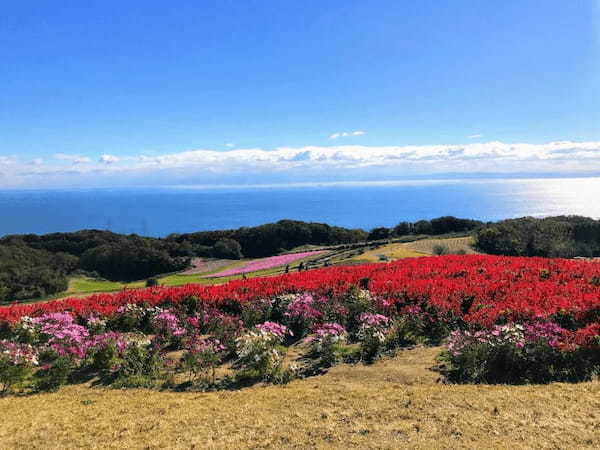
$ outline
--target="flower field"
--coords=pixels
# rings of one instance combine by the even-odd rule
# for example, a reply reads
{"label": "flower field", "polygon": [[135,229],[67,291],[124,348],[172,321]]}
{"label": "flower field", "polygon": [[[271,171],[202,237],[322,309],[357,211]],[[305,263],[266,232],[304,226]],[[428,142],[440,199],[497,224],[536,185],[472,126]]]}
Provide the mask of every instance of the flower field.
{"label": "flower field", "polygon": [[70,311],[78,315],[93,313],[111,315],[121,306],[127,304],[176,304],[193,295],[204,304],[220,304],[227,300],[241,303],[285,293],[309,292],[337,295],[367,278],[369,291],[385,300],[386,305],[425,304],[441,312],[451,312],[469,323],[488,326],[500,321],[514,321],[547,319],[555,315],[565,315],[583,323],[596,323],[600,313],[600,263],[559,259],[504,257],[473,255],[450,255],[409,259],[387,264],[370,264],[358,266],[325,268],[273,277],[231,281],[225,284],[212,286],[194,285],[127,290],[116,293],[99,294],[83,298],[71,298],[43,303],[22,305],[17,304],[0,308],[0,320],[13,322],[25,315],[38,315],[49,312]]}
{"label": "flower field", "polygon": [[292,263],[299,260],[324,253],[324,251],[310,251],[306,252],[296,253],[268,257],[252,261],[242,266],[232,268],[213,274],[207,275],[206,278],[223,277],[243,274],[257,271],[270,269],[276,267]]}
{"label": "flower field", "polygon": [[[151,386],[167,374],[188,373],[190,381],[216,385],[215,369],[230,360],[237,379],[246,378],[282,383],[298,376],[310,375],[342,361],[369,363],[398,347],[446,343],[442,370],[451,382],[515,383],[586,380],[598,373],[600,366],[600,263],[559,259],[497,257],[480,255],[447,256],[407,259],[395,263],[326,268],[271,277],[232,281],[222,285],[206,286],[158,287],[49,302],[0,308],[1,336],[0,378],[5,386],[32,376],[42,378],[42,387],[65,383],[77,372],[95,370],[122,386]],[[303,367],[285,366],[287,347],[304,339],[311,347]],[[183,357],[175,365],[164,358],[168,352],[183,350]],[[14,371],[29,365],[31,370]]]}

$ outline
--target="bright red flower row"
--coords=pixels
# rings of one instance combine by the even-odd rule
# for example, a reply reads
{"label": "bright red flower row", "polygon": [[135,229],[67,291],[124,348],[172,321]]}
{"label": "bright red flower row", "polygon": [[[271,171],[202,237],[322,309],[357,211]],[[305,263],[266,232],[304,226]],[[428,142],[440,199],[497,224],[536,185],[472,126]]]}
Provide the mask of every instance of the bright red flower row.
{"label": "bright red flower row", "polygon": [[600,322],[600,263],[574,260],[534,258],[520,258],[474,255],[448,255],[450,256],[411,258],[391,263],[327,268],[272,277],[232,281],[226,284],[213,286],[195,285],[128,290],[113,294],[99,294],[84,298],[71,298],[44,303],[12,306],[0,308],[0,320],[16,321],[23,315],[34,316],[44,313],[68,310],[84,316],[92,312],[111,316],[118,307],[128,303],[146,303],[152,305],[180,302],[191,296],[197,297],[201,302],[218,305],[226,301],[243,302],[284,293],[306,291],[331,295],[342,293],[353,285],[368,283],[369,290],[392,303],[424,302],[440,311],[451,311],[468,322],[487,326],[503,320],[518,321],[549,318],[558,315],[569,316],[580,323],[589,325]]}

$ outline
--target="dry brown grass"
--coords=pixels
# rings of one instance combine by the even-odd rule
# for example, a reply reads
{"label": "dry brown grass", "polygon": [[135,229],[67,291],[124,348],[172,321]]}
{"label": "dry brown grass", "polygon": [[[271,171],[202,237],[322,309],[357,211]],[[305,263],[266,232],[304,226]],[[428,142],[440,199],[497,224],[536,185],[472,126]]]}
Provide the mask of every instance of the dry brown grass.
{"label": "dry brown grass", "polygon": [[415,257],[424,256],[422,253],[406,248],[405,244],[397,243],[389,244],[372,250],[368,250],[350,259],[353,260],[358,260],[368,262],[381,262],[380,254],[384,256],[390,261],[409,257]]}
{"label": "dry brown grass", "polygon": [[215,448],[390,448],[499,448],[600,448],[600,383],[556,384],[545,386],[456,386],[435,384],[437,375],[429,370],[439,349],[416,349],[370,366],[338,366],[324,376],[295,381],[285,386],[262,386],[232,392],[198,393],[180,393],[133,390],[122,391],[76,386],[64,388],[57,393],[0,399],[0,447],[5,448]]}
{"label": "dry brown grass", "polygon": [[467,254],[477,254],[478,252],[473,249],[471,245],[473,244],[474,240],[472,236],[468,236],[466,237],[435,239],[424,239],[406,243],[400,245],[406,249],[421,253],[430,254],[434,254],[434,248],[439,245],[445,246],[449,251],[451,253],[465,252]]}

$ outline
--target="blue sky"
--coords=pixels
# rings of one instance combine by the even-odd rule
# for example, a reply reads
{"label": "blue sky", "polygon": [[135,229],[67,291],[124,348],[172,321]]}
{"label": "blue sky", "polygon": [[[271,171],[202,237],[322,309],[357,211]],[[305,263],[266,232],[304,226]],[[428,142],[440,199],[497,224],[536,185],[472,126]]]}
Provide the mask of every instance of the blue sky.
{"label": "blue sky", "polygon": [[269,1],[159,2],[137,1],[35,1],[3,2],[0,23],[0,187],[73,185],[247,183],[266,181],[338,180],[397,178],[438,173],[509,172],[587,172],[600,166],[600,1],[499,1]]}

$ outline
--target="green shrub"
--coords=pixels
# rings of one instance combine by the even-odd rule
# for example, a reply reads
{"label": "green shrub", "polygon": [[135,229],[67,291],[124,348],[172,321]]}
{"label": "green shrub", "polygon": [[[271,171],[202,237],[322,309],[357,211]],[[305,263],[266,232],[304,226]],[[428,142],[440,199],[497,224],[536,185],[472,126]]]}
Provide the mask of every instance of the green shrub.
{"label": "green shrub", "polygon": [[385,339],[383,344],[386,350],[392,350],[396,348],[400,348],[425,343],[427,339],[424,335],[424,331],[423,322],[405,316],[398,319],[393,322],[385,336]]}
{"label": "green shrub", "polygon": [[35,374],[36,378],[36,388],[40,391],[55,391],[62,385],[67,383],[74,370],[73,363],[70,358],[62,356],[56,356],[50,362],[46,364]]}
{"label": "green shrub", "polygon": [[[248,332],[236,339],[237,347],[236,351],[238,358],[234,365],[238,371],[237,376],[240,378],[257,378],[266,381],[272,381],[280,371],[287,348],[281,345],[286,332],[279,333],[260,328],[260,326],[255,329]],[[278,325],[283,330],[287,330],[285,326]]]}
{"label": "green shrub", "polygon": [[580,350],[572,352],[560,352],[545,344],[528,345],[526,349],[516,347],[510,344],[492,346],[484,344],[469,346],[458,355],[452,355],[447,352],[442,355],[442,360],[448,364],[447,376],[450,382],[464,383],[513,384],[589,381],[600,369],[598,355],[589,350]]}
{"label": "green shrub", "polygon": [[199,336],[194,336],[185,341],[185,346],[186,350],[182,358],[182,365],[184,370],[188,373],[190,382],[193,382],[199,379],[206,384],[214,384],[215,380],[215,372],[216,368],[221,362],[225,348],[218,340],[203,338]]}
{"label": "green shrub", "polygon": [[162,354],[159,352],[134,343],[128,346],[115,371],[115,380],[112,386],[116,388],[127,387],[152,387],[157,385],[160,379],[164,376],[165,362]]}
{"label": "green shrub", "polygon": [[27,364],[14,364],[0,357],[0,394],[4,394],[12,390],[15,386],[24,384],[28,380],[32,373],[32,366]]}
{"label": "green shrub", "polygon": [[[371,310],[373,304],[370,292],[363,288],[352,286],[348,291],[343,302],[347,309],[346,328],[352,329],[359,325],[361,315]],[[362,283],[363,285],[368,283],[368,281]]]}
{"label": "green shrub", "polygon": [[390,324],[387,317],[379,314],[367,313],[363,313],[359,318],[360,326],[356,335],[360,345],[361,360],[366,363],[371,363],[381,354],[384,349],[384,345]]}
{"label": "green shrub", "polygon": [[449,248],[445,245],[441,244],[437,244],[433,246],[433,254],[438,255],[445,255],[450,253]]}
{"label": "green shrub", "polygon": [[119,351],[116,343],[111,343],[98,349],[94,349],[88,357],[88,362],[87,367],[91,370],[101,372],[110,372],[117,367],[121,360]]}

